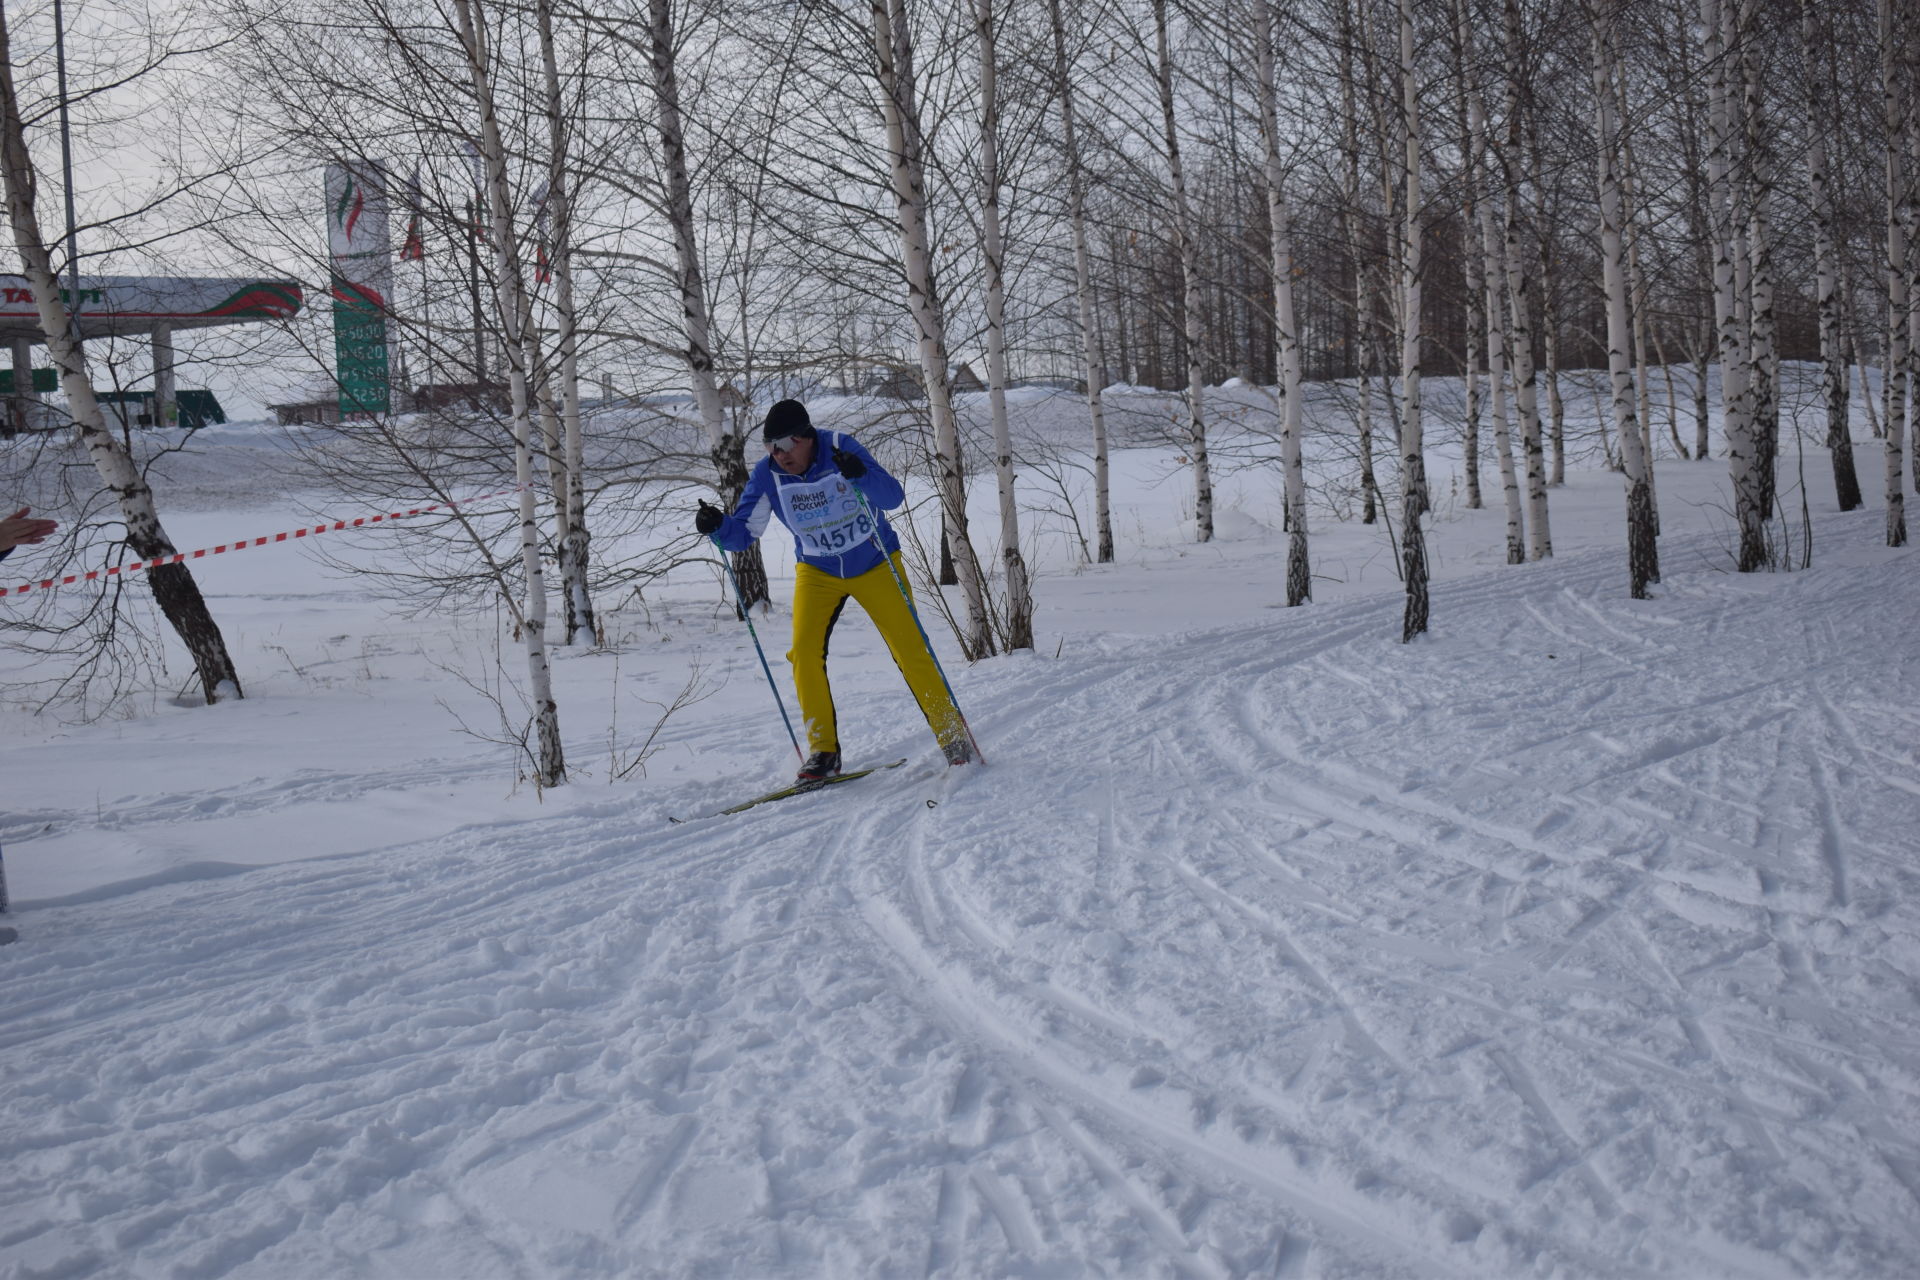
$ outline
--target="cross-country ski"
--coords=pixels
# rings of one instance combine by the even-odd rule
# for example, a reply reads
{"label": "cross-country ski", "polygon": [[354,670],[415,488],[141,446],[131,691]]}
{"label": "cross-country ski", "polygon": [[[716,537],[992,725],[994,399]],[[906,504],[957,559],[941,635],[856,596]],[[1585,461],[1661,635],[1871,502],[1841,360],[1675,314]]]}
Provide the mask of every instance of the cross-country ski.
{"label": "cross-country ski", "polygon": [[[876,772],[898,768],[907,762],[903,758],[891,763],[814,779],[797,783],[722,809],[712,816],[737,814],[761,805],[810,793],[866,777]],[[669,817],[669,822],[682,823],[691,819]]]}

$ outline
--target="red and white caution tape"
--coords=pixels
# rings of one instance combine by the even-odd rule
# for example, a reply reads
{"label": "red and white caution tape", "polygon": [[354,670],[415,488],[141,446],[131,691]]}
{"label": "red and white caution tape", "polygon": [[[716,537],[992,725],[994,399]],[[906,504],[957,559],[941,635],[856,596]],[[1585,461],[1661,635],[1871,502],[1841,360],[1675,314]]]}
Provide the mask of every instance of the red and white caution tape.
{"label": "red and white caution tape", "polygon": [[12,588],[0,587],[0,597],[22,595],[35,590],[51,590],[60,586],[111,578],[133,572],[275,543],[285,543],[330,532],[379,524],[518,493],[529,486],[521,485],[510,489],[405,510],[327,523],[143,561],[136,561],[100,570],[31,582]]}

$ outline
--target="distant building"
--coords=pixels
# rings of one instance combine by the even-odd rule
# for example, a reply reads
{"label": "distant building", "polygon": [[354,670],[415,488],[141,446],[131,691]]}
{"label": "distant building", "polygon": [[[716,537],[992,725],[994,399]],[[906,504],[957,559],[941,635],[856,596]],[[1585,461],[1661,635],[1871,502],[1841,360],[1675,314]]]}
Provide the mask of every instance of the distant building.
{"label": "distant building", "polygon": [[165,420],[161,420],[163,409],[153,391],[96,391],[96,400],[120,427],[177,427],[192,430],[228,421],[224,410],[211,390],[177,389]]}
{"label": "distant building", "polygon": [[1038,377],[1010,380],[1009,389],[1043,389],[1086,394],[1085,378],[1051,377]]}
{"label": "distant building", "polygon": [[422,412],[459,407],[505,414],[511,411],[510,391],[506,385],[493,382],[449,382],[422,385],[414,389],[411,399],[412,411]]}
{"label": "distant building", "polygon": [[338,395],[323,398],[289,403],[267,405],[268,410],[274,414],[278,425],[285,426],[308,424],[334,423],[340,420]]}

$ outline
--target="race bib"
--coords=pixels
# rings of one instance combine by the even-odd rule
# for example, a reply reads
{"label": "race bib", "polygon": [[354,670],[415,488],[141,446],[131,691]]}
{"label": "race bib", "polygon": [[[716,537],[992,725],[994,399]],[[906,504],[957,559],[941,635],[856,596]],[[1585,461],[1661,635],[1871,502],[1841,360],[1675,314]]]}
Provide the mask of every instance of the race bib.
{"label": "race bib", "polygon": [[837,474],[816,481],[783,485],[780,490],[792,531],[800,543],[803,555],[830,556],[842,554],[871,537],[874,527],[851,483]]}

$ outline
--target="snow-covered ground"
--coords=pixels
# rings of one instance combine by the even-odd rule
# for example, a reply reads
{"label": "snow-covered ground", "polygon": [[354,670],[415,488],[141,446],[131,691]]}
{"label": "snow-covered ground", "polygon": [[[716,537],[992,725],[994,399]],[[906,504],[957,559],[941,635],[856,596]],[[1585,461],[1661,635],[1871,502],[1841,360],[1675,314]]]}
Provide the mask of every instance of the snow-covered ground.
{"label": "snow-covered ground", "polygon": [[[1583,461],[1553,495],[1555,558],[1507,568],[1497,482],[1487,466],[1489,510],[1466,511],[1436,425],[1433,632],[1407,646],[1385,530],[1315,515],[1316,604],[1286,610],[1275,472],[1224,475],[1219,540],[1188,542],[1191,494],[1172,447],[1116,455],[1117,565],[1076,566],[1061,518],[1035,519],[1039,650],[966,666],[937,638],[990,765],[945,771],[869,625],[851,613],[834,638],[834,676],[849,755],[907,767],[729,818],[700,817],[785,778],[793,757],[747,637],[704,569],[620,604],[607,651],[561,653],[556,676],[574,783],[540,796],[521,783],[478,682],[517,656],[492,615],[404,620],[293,549],[263,549],[194,566],[241,661],[247,700],[196,710],[160,697],[90,725],[6,710],[1,831],[20,942],[0,949],[0,1277],[981,1276],[1907,1276],[1920,1256],[1920,591],[1912,553],[1883,547],[1878,451],[1860,428],[1869,509],[1833,515],[1824,453],[1808,453],[1814,567],[1766,576],[1730,573],[1725,462],[1661,462],[1664,580],[1650,601],[1627,599],[1620,479]],[[297,525],[309,499],[262,429],[230,428],[164,510],[176,541],[193,547]],[[707,698],[665,720],[644,763],[623,776],[667,703],[696,675]],[[1073,401],[1018,404],[1029,435],[1059,435]],[[779,668],[784,616],[761,623]]]}

